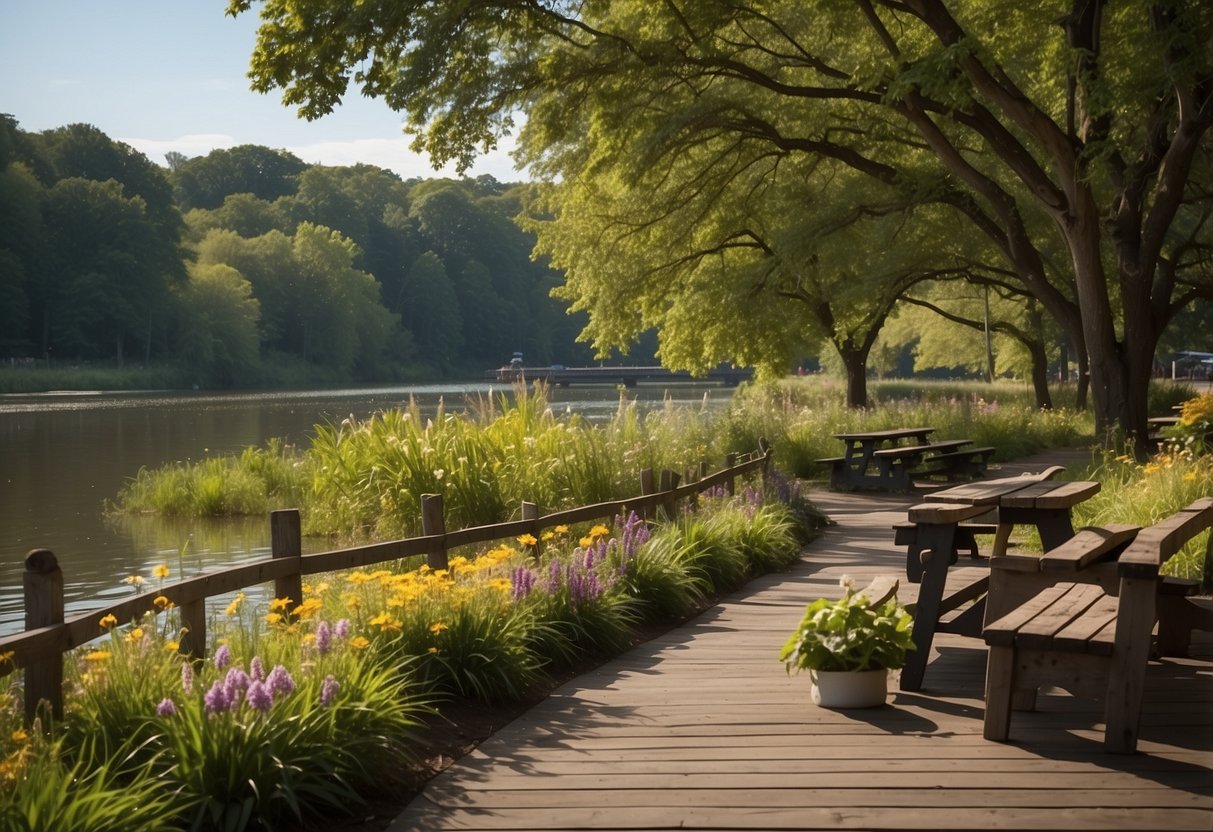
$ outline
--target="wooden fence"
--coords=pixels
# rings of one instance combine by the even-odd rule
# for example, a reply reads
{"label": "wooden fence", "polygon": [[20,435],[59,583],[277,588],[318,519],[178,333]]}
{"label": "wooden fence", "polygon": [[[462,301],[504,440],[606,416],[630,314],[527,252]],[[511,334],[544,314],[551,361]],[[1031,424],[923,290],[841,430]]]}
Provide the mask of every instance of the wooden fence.
{"label": "wooden fence", "polygon": [[271,512],[271,557],[166,585],[119,602],[65,618],[63,574],[52,551],[36,548],[25,557],[24,587],[25,631],[0,640],[0,677],[23,667],[26,719],[32,721],[40,706],[49,707],[55,718],[62,717],[63,653],[106,634],[100,620],[109,616],[125,623],[168,608],[161,596],[180,612],[182,631],[180,652],[198,659],[205,655],[207,636],[206,599],[272,581],[275,597],[302,601],[302,576],[356,568],[424,554],[431,569],[447,568],[447,550],[530,534],[538,539],[545,528],[613,517],[633,511],[646,518],[660,508],[672,517],[678,502],[720,485],[733,495],[736,478],[756,470],[766,471],[772,452],[764,441],[757,452],[740,457],[730,454],[723,469],[708,475],[706,463],[686,475],[688,483],[679,485],[684,476],[664,469],[656,480],[651,469],[641,471],[641,495],[632,498],[589,505],[541,515],[537,504],[523,501],[520,520],[450,531],[445,530],[442,495],[422,495],[421,503],[422,536],[306,555],[302,554],[300,513],[296,508]]}

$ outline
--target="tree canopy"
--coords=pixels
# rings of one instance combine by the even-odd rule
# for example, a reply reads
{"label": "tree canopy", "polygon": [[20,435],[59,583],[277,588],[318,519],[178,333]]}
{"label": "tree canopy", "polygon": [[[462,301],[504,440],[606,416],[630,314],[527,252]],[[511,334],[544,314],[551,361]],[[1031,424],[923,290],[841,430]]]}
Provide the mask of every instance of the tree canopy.
{"label": "tree canopy", "polygon": [[[1146,444],[1145,393],[1159,336],[1178,310],[1213,293],[1208,274],[1213,175],[1207,137],[1213,118],[1213,5],[1196,0],[1108,3],[1097,0],[1027,4],[1005,0],[857,0],[853,3],[713,0],[655,3],[644,0],[491,0],[454,4],[431,0],[300,3],[266,0],[251,75],[256,90],[282,89],[283,101],[313,119],[337,106],[352,84],[405,114],[407,127],[438,165],[452,159],[464,165],[520,122],[521,158],[558,190],[639,188],[646,195],[663,175],[687,193],[721,191],[720,183],[766,168],[770,176],[825,160],[880,184],[903,209],[927,205],[949,214],[953,234],[979,234],[997,251],[1003,268],[1055,319],[1075,352],[1088,362],[1098,426],[1131,429]],[[809,177],[800,203],[806,226],[822,204],[864,207],[843,188],[823,188]],[[758,186],[727,199],[736,233],[768,191]],[[737,314],[687,292],[682,300],[710,330],[708,317]],[[719,219],[671,212],[650,222],[682,223],[689,235]],[[751,269],[719,268],[716,280],[754,285]],[[586,223],[563,213],[552,201],[555,223]],[[247,11],[253,0],[230,0],[230,13]],[[602,228],[616,227],[623,217],[602,215]],[[600,284],[619,271],[604,262]]]}

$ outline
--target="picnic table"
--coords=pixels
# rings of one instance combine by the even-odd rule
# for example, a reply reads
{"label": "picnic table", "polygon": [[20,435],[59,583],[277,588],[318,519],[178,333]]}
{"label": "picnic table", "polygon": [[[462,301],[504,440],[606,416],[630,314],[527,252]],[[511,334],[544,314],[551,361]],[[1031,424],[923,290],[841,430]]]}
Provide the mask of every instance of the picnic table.
{"label": "picnic table", "polygon": [[928,437],[935,431],[931,426],[833,434],[845,445],[843,456],[821,459],[817,462],[831,466],[831,487],[840,490],[870,489],[874,490],[907,491],[911,488],[911,476],[924,461],[938,463],[931,472],[974,476],[983,473],[986,458],[993,453],[994,448],[962,449],[972,444],[972,440],[956,439],[931,442]]}
{"label": "picnic table", "polygon": [[[965,523],[991,511],[996,511],[995,540],[989,557],[1004,556],[1013,527],[1024,523],[1036,527],[1046,550],[1056,547],[1075,535],[1070,514],[1073,507],[1099,491],[1100,483],[1045,480],[1059,469],[1052,469],[1039,476],[1026,476],[964,484],[932,493],[929,502],[910,507],[908,517],[913,526],[908,535],[897,538],[907,544],[907,579],[921,584],[915,614],[913,634],[916,650],[911,652],[901,676],[902,690],[920,690],[935,631],[948,632],[980,636],[990,584],[989,559],[980,555],[970,532],[966,534]],[[968,549],[978,567],[967,569],[964,581],[948,574],[951,566],[959,561],[959,549]],[[940,619],[970,600],[975,603],[947,622]]]}

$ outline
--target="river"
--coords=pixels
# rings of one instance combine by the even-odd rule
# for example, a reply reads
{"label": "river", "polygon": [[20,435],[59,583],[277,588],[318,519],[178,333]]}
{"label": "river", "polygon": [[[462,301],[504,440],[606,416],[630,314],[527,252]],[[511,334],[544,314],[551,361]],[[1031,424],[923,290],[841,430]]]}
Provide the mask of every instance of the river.
{"label": "river", "polygon": [[[440,401],[456,412],[474,397],[504,392],[481,383],[323,390],[221,393],[202,392],[80,393],[0,396],[0,636],[21,630],[24,621],[22,577],[24,556],[35,547],[54,551],[65,575],[65,598],[69,615],[135,592],[123,578],[141,574],[152,588],[151,567],[166,563],[173,579],[269,555],[269,517],[216,520],[115,519],[105,516],[104,506],[140,468],[233,453],[276,437],[304,446],[314,425],[406,406],[412,397],[424,413],[434,413]],[[679,405],[722,404],[733,394],[729,388],[693,385],[641,386],[626,392],[642,408],[659,406],[667,396]],[[580,413],[592,420],[607,419],[618,405],[619,394],[613,387],[552,388],[553,409]]]}

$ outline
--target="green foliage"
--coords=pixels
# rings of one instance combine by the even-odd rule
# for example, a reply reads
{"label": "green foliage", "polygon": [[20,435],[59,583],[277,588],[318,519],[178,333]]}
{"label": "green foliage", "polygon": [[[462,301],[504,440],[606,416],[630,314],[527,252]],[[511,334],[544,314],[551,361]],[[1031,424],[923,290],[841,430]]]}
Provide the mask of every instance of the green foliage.
{"label": "green foliage", "polygon": [[[1191,448],[1172,444],[1143,464],[1130,457],[1105,451],[1082,476],[1101,482],[1100,492],[1074,508],[1074,526],[1126,523],[1145,528],[1164,519],[1200,498],[1213,494],[1213,455],[1195,453]],[[1201,582],[1203,592],[1213,591],[1213,544],[1208,532],[1198,535],[1164,564],[1163,571],[1168,574]]]}
{"label": "green foliage", "polygon": [[861,592],[855,593],[851,579],[843,577],[844,596],[836,601],[821,598],[808,605],[801,623],[782,648],[779,659],[786,664],[789,673],[805,669],[829,671],[858,671],[901,668],[904,664],[906,652],[914,648],[911,631],[912,619],[894,597],[877,607],[870,606],[868,598]]}
{"label": "green foliage", "polygon": [[65,758],[63,744],[40,739],[36,729],[32,734],[19,729],[11,734],[17,738],[0,744],[4,755],[0,765],[0,828],[14,832],[109,832],[119,829],[135,832],[171,832],[180,828],[174,820],[186,805],[182,796],[161,783],[147,766],[136,777],[120,777],[118,772],[126,767],[90,767],[82,761],[72,762]]}

